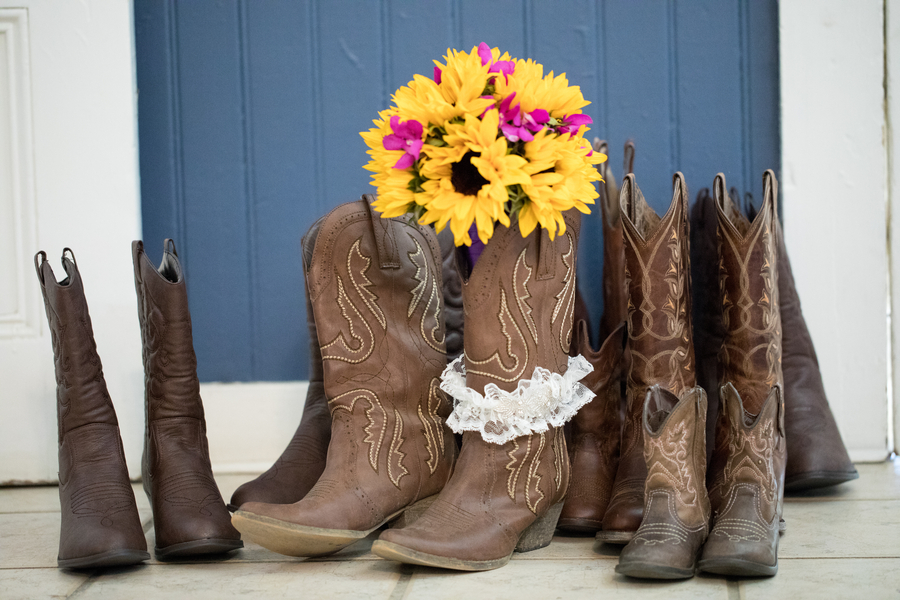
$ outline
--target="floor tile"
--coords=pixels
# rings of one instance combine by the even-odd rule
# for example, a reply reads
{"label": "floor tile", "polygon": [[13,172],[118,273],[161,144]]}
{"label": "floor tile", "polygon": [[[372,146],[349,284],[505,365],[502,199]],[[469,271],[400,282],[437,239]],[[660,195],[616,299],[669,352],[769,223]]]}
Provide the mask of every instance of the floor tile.
{"label": "floor tile", "polygon": [[778,574],[772,578],[749,579],[740,582],[741,600],[795,600],[833,598],[862,598],[869,600],[895,599],[900,597],[900,559],[780,559]]}
{"label": "floor tile", "polygon": [[27,487],[10,487],[0,488],[0,514],[23,512],[59,512],[60,508],[58,486],[29,486]]}
{"label": "floor tile", "polygon": [[[56,513],[26,513],[0,514],[0,569],[20,569],[25,568],[56,567],[59,548],[60,514]],[[149,512],[139,511],[143,523],[150,517]]]}
{"label": "floor tile", "polygon": [[900,500],[882,501],[867,501],[859,500],[850,502],[837,501],[829,502],[792,503],[785,505],[784,518],[787,524],[787,531],[781,538],[779,556],[786,558],[819,558],[842,557],[900,558]]}
{"label": "floor tile", "polygon": [[406,599],[427,598],[432,600],[488,597],[494,600],[547,600],[559,598],[569,600],[606,598],[629,598],[677,600],[681,598],[726,600],[728,596],[727,584],[723,579],[700,577],[678,582],[656,582],[630,579],[614,573],[615,561],[589,559],[585,560],[551,560],[537,561],[515,560],[497,570],[474,573],[467,573],[418,567],[408,581],[401,581],[394,596]]}
{"label": "floor tile", "polygon": [[860,475],[858,479],[835,486],[795,494],[786,497],[786,502],[799,502],[845,500],[900,500],[900,459],[878,463],[857,464],[856,467]]}
{"label": "floor tile", "polygon": [[79,591],[78,600],[97,598],[125,600],[167,599],[214,600],[260,598],[275,599],[279,598],[330,599],[356,598],[388,599],[400,576],[400,569],[382,562],[332,561],[328,562],[296,562],[292,563],[151,565],[98,575]]}
{"label": "floor tile", "polygon": [[59,598],[66,598],[88,580],[88,574],[76,572],[59,570],[55,568],[39,569],[0,569],[0,595],[5,600],[27,600]]}

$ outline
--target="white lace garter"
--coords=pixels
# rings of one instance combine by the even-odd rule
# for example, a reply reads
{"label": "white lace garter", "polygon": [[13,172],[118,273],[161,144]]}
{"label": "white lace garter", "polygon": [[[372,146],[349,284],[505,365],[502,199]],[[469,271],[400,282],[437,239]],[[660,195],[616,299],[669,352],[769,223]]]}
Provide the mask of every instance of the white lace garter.
{"label": "white lace garter", "polygon": [[454,432],[479,431],[486,442],[503,444],[517,437],[547,431],[550,426],[559,427],[572,418],[581,407],[591,401],[595,394],[579,381],[594,369],[591,364],[582,356],[568,357],[568,366],[565,374],[561,375],[537,366],[531,378],[519,380],[516,389],[510,392],[504,391],[492,383],[485,386],[485,396],[466,386],[466,370],[462,355],[447,366],[442,374],[441,389],[454,398],[454,409],[446,422]]}

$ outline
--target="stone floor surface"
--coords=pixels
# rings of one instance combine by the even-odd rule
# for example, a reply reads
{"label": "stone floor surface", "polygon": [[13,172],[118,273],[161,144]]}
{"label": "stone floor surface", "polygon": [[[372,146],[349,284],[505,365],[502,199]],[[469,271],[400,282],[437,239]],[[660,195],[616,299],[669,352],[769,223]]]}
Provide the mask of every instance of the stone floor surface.
{"label": "stone floor surface", "polygon": [[[739,579],[700,575],[682,582],[659,582],[629,579],[614,572],[619,548],[598,543],[593,538],[557,536],[548,548],[514,556],[508,566],[489,572],[465,573],[402,565],[381,559],[368,551],[377,533],[329,558],[304,560],[280,556],[251,543],[225,560],[164,563],[153,560],[136,567],[81,572],[58,570],[56,564],[59,529],[59,507],[56,487],[0,488],[0,600],[56,598],[104,598],[127,599],[186,598],[193,600],[244,598],[481,599],[498,600],[636,598],[706,598],[727,600],[748,599],[860,598],[866,600],[900,598],[900,458],[890,462],[859,465],[860,479],[831,489],[788,498],[785,505],[786,532],[781,539],[779,574],[773,578]],[[152,514],[140,484],[134,486],[149,546],[153,548]],[[226,500],[237,486],[254,477],[246,474],[219,474],[216,478]]]}

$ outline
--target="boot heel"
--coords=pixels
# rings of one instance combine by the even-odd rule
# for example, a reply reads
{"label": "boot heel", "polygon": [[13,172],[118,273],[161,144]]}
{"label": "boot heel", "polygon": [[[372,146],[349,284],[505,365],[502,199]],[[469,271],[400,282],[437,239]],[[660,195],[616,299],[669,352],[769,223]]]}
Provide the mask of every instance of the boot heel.
{"label": "boot heel", "polygon": [[422,499],[412,504],[408,507],[396,518],[389,522],[388,527],[391,528],[401,529],[413,524],[434,502],[439,495],[436,494]]}
{"label": "boot heel", "polygon": [[523,532],[515,549],[516,552],[527,552],[545,547],[551,543],[561,511],[563,507],[564,502],[559,502],[551,507],[543,516],[539,518],[527,528]]}

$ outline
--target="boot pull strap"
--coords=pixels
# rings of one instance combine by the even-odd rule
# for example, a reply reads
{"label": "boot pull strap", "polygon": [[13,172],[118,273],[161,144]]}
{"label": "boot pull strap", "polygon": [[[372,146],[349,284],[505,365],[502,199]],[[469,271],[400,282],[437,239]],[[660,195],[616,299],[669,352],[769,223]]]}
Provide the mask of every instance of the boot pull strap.
{"label": "boot pull strap", "polygon": [[41,268],[43,264],[47,262],[47,254],[42,250],[35,254],[34,258],[34,262],[36,271],[40,284],[43,286],[45,282],[44,275]]}
{"label": "boot pull strap", "polygon": [[381,269],[395,269],[400,268],[400,264],[396,239],[397,233],[396,229],[399,225],[391,219],[381,218],[380,214],[375,211],[372,206],[376,196],[370,194],[364,194],[363,200],[367,208],[370,218],[376,243],[379,264]]}
{"label": "boot pull strap", "polygon": [[726,181],[723,173],[719,173],[715,176],[714,183],[713,196],[715,203],[724,209],[725,206],[724,201],[727,195],[726,192]]}
{"label": "boot pull strap", "polygon": [[623,175],[625,175],[633,173],[634,160],[635,156],[635,145],[633,140],[630,139],[625,143],[624,150]]}
{"label": "boot pull strap", "polygon": [[177,258],[178,255],[174,241],[170,238],[166,238],[164,241],[164,247],[163,254],[169,253],[173,255]]}
{"label": "boot pull strap", "polygon": [[[604,140],[595,137],[592,145],[593,151],[605,154],[608,158],[609,153],[608,148],[608,143]],[[607,157],[607,160],[600,164],[598,169],[602,178],[606,181],[608,170],[609,161]]]}
{"label": "boot pull strap", "polygon": [[[77,271],[78,267],[77,262],[74,253],[70,248],[66,247],[63,250],[61,257],[61,261],[64,267],[65,265],[65,259],[68,258],[73,264],[76,268]],[[66,256],[68,253],[68,257]]]}
{"label": "boot pull strap", "polygon": [[139,257],[144,253],[144,249],[142,240],[134,240],[132,243],[132,252],[135,280],[138,282],[142,282],[141,272],[139,266]]}
{"label": "boot pull strap", "polygon": [[769,201],[770,196],[772,199],[772,204],[773,214],[777,215],[778,186],[778,182],[774,172],[772,169],[767,169],[763,175],[763,204]]}
{"label": "boot pull strap", "polygon": [[678,191],[679,197],[679,202],[681,202],[685,211],[687,211],[688,205],[688,193],[685,178],[682,172],[678,171],[673,176],[673,187]]}

